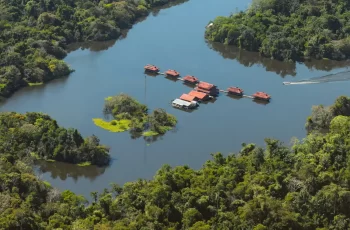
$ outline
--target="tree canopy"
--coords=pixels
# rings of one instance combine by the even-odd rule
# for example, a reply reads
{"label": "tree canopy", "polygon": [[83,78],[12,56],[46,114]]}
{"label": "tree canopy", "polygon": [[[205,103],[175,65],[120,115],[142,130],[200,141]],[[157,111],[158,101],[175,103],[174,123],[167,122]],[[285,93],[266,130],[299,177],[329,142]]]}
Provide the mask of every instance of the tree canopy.
{"label": "tree canopy", "polygon": [[164,109],[157,108],[150,114],[148,114],[148,108],[146,105],[142,104],[127,94],[122,93],[117,95],[106,98],[103,111],[106,116],[111,115],[115,120],[108,122],[98,118],[93,119],[94,123],[98,126],[113,132],[123,132],[127,130],[130,130],[131,135],[133,138],[137,138],[141,136],[155,136],[160,134],[164,134],[171,129],[176,126],[177,122],[176,117],[172,115],[167,113]]}
{"label": "tree canopy", "polygon": [[342,230],[350,228],[350,156],[350,118],[347,112],[349,97],[340,97],[332,107],[335,115],[331,120],[326,132],[312,132],[303,140],[294,142],[293,147],[286,147],[279,140],[265,138],[266,147],[262,148],[254,144],[242,144],[242,149],[237,153],[225,157],[220,153],[212,154],[212,159],[206,162],[200,170],[194,170],[187,166],[172,167],[165,165],[159,169],[152,180],[139,180],[127,183],[121,187],[114,183],[102,192],[91,192],[92,203],[88,205],[84,198],[69,191],[61,192],[34,176],[25,156],[18,154],[5,154],[4,148],[0,150],[0,226],[5,229],[104,229],[119,230],[124,229],[161,230],[166,229],[170,230],[249,229],[257,230],[270,229],[276,230],[295,229],[307,230],[322,229]]}
{"label": "tree canopy", "polygon": [[208,27],[205,37],[212,41],[224,43],[237,46],[252,51],[258,51],[265,56],[280,60],[301,60],[312,57],[317,58],[326,58],[336,60],[348,59],[350,55],[350,16],[349,12],[350,8],[350,3],[346,0],[321,0],[317,1],[311,0],[253,0],[251,6],[244,12],[240,12],[227,17],[220,16],[215,19],[212,26]]}
{"label": "tree canopy", "polygon": [[45,114],[32,112],[24,114],[20,114],[13,112],[0,113],[0,154],[8,154],[15,155],[19,158],[32,156],[40,159],[61,161],[75,164],[84,163],[88,163],[101,166],[108,164],[110,160],[109,151],[107,147],[100,145],[100,141],[95,135],[84,139],[76,129],[66,129],[58,126],[57,122]]}
{"label": "tree canopy", "polygon": [[62,59],[67,55],[66,48],[67,45],[75,42],[90,41],[103,41],[118,38],[121,34],[121,30],[130,28],[138,19],[147,15],[152,7],[166,4],[173,0],[143,0],[137,1],[127,0],[123,1],[115,0],[60,0],[56,1],[52,0],[28,0],[24,1],[10,0],[0,0],[0,97],[6,97],[10,95],[21,87],[46,82],[52,79],[66,76],[73,71]]}

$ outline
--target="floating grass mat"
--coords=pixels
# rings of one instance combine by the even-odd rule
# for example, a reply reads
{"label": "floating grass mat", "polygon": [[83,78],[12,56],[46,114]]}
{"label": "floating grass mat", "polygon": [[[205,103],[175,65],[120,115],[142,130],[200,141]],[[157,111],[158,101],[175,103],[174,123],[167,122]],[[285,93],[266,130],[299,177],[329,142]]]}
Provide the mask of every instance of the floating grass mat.
{"label": "floating grass mat", "polygon": [[43,85],[43,82],[39,82],[35,83],[28,83],[29,86],[38,86]]}
{"label": "floating grass mat", "polygon": [[125,120],[127,119],[119,120],[113,120],[109,122],[104,120],[100,118],[94,118],[93,121],[95,124],[95,125],[111,132],[124,132],[130,129],[131,120]]}
{"label": "floating grass mat", "polygon": [[90,166],[91,164],[91,162],[83,162],[76,165],[83,167],[86,166]]}
{"label": "floating grass mat", "polygon": [[159,135],[159,133],[154,131],[146,131],[145,133],[144,131],[142,135],[146,137],[154,136]]}

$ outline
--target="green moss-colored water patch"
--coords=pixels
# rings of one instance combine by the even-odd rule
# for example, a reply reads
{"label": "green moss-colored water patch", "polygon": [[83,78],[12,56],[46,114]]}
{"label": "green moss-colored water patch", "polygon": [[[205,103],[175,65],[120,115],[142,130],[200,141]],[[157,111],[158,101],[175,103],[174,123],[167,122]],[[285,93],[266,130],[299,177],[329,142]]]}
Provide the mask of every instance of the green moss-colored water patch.
{"label": "green moss-colored water patch", "polygon": [[159,135],[159,133],[154,131],[146,131],[145,133],[144,131],[142,135],[146,137]]}
{"label": "green moss-colored water patch", "polygon": [[39,82],[35,83],[28,83],[29,86],[36,86],[43,85],[43,82]]}
{"label": "green moss-colored water patch", "polygon": [[52,159],[48,159],[45,161],[50,162],[54,162],[56,161]]}
{"label": "green moss-colored water patch", "polygon": [[31,152],[30,155],[34,158],[38,160],[40,160],[41,159],[37,153],[33,152]]}
{"label": "green moss-colored water patch", "polygon": [[83,162],[76,165],[83,167],[86,166],[90,166],[91,164],[91,162]]}
{"label": "green moss-colored water patch", "polygon": [[93,121],[95,124],[95,125],[111,132],[122,132],[126,131],[130,129],[131,120],[124,119],[122,120],[113,120],[110,122],[104,120],[99,118],[94,118]]}

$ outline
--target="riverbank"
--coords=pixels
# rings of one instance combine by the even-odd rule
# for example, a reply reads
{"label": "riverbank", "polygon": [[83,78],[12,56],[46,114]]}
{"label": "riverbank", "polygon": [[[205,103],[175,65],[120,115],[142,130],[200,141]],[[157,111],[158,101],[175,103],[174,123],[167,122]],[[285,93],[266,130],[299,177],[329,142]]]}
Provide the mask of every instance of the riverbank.
{"label": "riverbank", "polygon": [[[140,179],[121,186],[113,182],[100,193],[95,189],[90,192],[91,202],[69,190],[60,191],[51,186],[47,181],[43,181],[34,175],[25,157],[17,157],[3,154],[0,149],[0,183],[4,185],[0,191],[2,203],[0,211],[0,225],[6,229],[14,229],[18,227],[25,229],[36,229],[44,227],[51,229],[141,229],[148,225],[152,229],[175,229],[204,230],[228,228],[233,229],[299,229],[303,230],[316,229],[346,229],[350,227],[349,197],[350,193],[349,176],[350,170],[348,166],[350,158],[349,154],[350,126],[350,98],[340,96],[330,108],[332,116],[326,126],[328,132],[324,133],[317,132],[320,126],[312,126],[311,133],[302,141],[295,140],[290,148],[275,139],[265,138],[265,149],[255,144],[242,144],[241,150],[236,154],[231,154],[226,157],[220,153],[215,153],[199,170],[195,170],[186,165],[173,167],[167,164],[163,165],[151,180]],[[308,122],[323,115],[321,110],[314,110]]]}
{"label": "riverbank", "polygon": [[[262,146],[265,137],[274,137],[288,144],[293,135],[300,139],[305,137],[304,122],[314,104],[332,104],[337,96],[349,94],[350,82],[304,85],[289,87],[283,86],[282,81],[296,81],[342,71],[335,62],[312,62],[307,65],[295,62],[292,66],[294,77],[287,73],[282,79],[281,75],[285,63],[264,59],[262,63],[256,62],[260,57],[258,53],[237,52],[237,59],[232,60],[228,50],[223,50],[219,53],[210,49],[203,37],[204,28],[208,21],[218,15],[228,15],[234,8],[245,9],[247,2],[226,0],[212,1],[191,0],[185,4],[162,10],[156,16],[152,14],[143,21],[137,24],[128,32],[127,37],[114,43],[104,42],[91,48],[81,49],[72,52],[64,59],[75,71],[70,77],[55,80],[41,86],[24,88],[0,105],[0,111],[14,111],[22,113],[29,111],[41,111],[55,118],[60,126],[77,128],[84,137],[95,135],[99,137],[102,143],[110,147],[111,161],[110,166],[102,171],[94,166],[78,167],[56,162],[42,162],[35,173],[61,190],[68,189],[87,198],[94,189],[101,191],[113,180],[121,185],[139,178],[151,179],[159,168],[166,163],[173,165],[188,165],[194,169],[200,169],[203,163],[211,158],[209,153],[219,151],[226,155],[240,150],[242,142],[252,142]],[[163,136],[132,138],[128,132],[115,134],[101,129],[92,122],[92,118],[104,118],[102,111],[105,98],[120,92],[127,93],[152,110],[159,107],[176,116],[180,124]],[[193,75],[204,81],[216,83],[220,88],[236,85],[250,92],[262,90],[274,96],[274,100],[268,105],[250,103],[243,99],[238,99],[222,96],[218,100],[201,105],[201,109],[188,113],[174,109],[171,105],[171,100],[191,90],[190,87],[163,77],[144,76],[142,67],[149,62],[165,69],[177,69],[184,75]],[[197,17],[192,17],[195,8]],[[157,33],[149,33],[156,28]],[[103,51],[97,51],[102,45]]]}
{"label": "riverbank", "polygon": [[247,50],[259,52],[264,56],[283,61],[304,61],[311,58],[338,60],[347,60],[350,56],[350,41],[348,37],[350,33],[348,29],[350,22],[346,14],[350,6],[339,1],[334,1],[330,3],[303,1],[305,2],[293,1],[283,2],[277,1],[261,0],[259,1],[254,1],[250,7],[245,10],[227,17],[219,16],[212,22],[208,26],[204,36],[209,40],[237,46]]}
{"label": "riverbank", "polygon": [[37,160],[45,160],[51,162],[60,161],[79,165],[80,166],[94,165],[101,166],[107,166],[110,161],[109,148],[100,144],[100,140],[95,136],[88,137],[84,139],[76,129],[66,129],[58,126],[56,121],[47,115],[40,113],[29,113],[21,114],[13,112],[0,113],[0,150],[7,154],[13,155],[14,158],[31,157]]}
{"label": "riverbank", "polygon": [[[67,55],[67,45],[78,42],[97,41],[103,41],[116,39],[125,34],[125,30],[129,29],[135,24],[152,12],[156,12],[162,6],[169,4],[169,7],[178,1],[169,0],[163,1],[150,1],[146,0],[138,3],[131,1],[114,2],[106,4],[98,4],[93,1],[77,1],[73,3],[58,3],[48,6],[39,6],[36,2],[27,7],[24,3],[19,4],[2,2],[0,6],[5,10],[2,11],[3,17],[8,20],[3,21],[2,26],[0,49],[1,68],[0,73],[0,97],[8,97],[18,90],[23,87],[43,84],[49,81],[69,75],[73,71],[66,63],[61,60]],[[11,12],[13,11],[19,12],[16,18]],[[12,50],[7,48],[12,46]],[[185,2],[181,0],[180,3]]]}

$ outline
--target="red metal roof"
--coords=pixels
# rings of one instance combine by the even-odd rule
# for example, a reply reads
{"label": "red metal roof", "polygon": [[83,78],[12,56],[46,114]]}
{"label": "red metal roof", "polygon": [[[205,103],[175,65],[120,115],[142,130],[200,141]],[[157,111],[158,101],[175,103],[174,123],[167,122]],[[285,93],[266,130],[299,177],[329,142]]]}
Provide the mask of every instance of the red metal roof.
{"label": "red metal roof", "polygon": [[201,100],[205,98],[207,95],[207,94],[200,92],[196,91],[192,91],[188,94],[195,97]]}
{"label": "red metal roof", "polygon": [[266,99],[270,99],[271,97],[271,96],[264,92],[255,92],[257,93],[253,94],[253,97],[256,97]]}
{"label": "red metal roof", "polygon": [[229,87],[227,90],[232,93],[242,94],[244,92],[241,88],[235,87]]}
{"label": "red metal roof", "polygon": [[148,70],[155,71],[159,71],[159,68],[153,65],[147,64],[144,68]]}
{"label": "red metal roof", "polygon": [[196,87],[195,90],[198,91],[199,91],[206,94],[210,95],[212,93],[210,92],[212,91],[208,90],[202,88]]}
{"label": "red metal roof", "polygon": [[188,94],[181,94],[183,95],[179,98],[182,100],[189,101],[189,102],[194,101],[195,98],[196,97]]}
{"label": "red metal roof", "polygon": [[180,73],[174,70],[169,69],[169,70],[166,71],[167,76],[168,75],[175,76],[179,76],[180,74]]}
{"label": "red metal roof", "polygon": [[188,75],[184,77],[183,80],[188,81],[194,83],[198,82],[199,80],[199,79],[193,76]]}
{"label": "red metal roof", "polygon": [[200,82],[198,85],[198,87],[206,90],[210,90],[215,87],[217,87],[215,85],[205,82]]}

